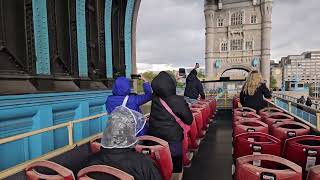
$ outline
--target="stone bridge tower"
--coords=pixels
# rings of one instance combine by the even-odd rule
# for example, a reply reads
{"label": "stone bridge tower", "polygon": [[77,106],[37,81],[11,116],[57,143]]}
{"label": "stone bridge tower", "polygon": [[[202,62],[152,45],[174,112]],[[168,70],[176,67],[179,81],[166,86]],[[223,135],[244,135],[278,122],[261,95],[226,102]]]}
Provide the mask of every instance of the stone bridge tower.
{"label": "stone bridge tower", "polygon": [[205,10],[204,10],[206,22],[206,50],[205,54],[206,62],[206,73],[209,79],[219,79],[225,71],[232,69],[240,69],[248,71],[255,70],[259,70],[262,74],[263,78],[269,82],[270,76],[270,48],[271,36],[272,20],[271,16],[272,12],[272,0],[205,0]]}

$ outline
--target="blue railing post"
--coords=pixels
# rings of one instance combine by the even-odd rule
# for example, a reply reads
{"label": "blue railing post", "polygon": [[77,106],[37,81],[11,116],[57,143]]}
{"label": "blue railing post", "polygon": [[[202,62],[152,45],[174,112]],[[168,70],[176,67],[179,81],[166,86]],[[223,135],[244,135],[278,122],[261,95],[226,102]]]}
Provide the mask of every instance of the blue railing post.
{"label": "blue railing post", "polygon": [[[40,156],[54,149],[54,141],[53,132],[51,131],[52,132],[48,132],[37,135],[35,135],[29,138],[29,147],[30,159],[32,159]],[[48,127],[53,126],[53,118],[52,107],[48,106],[41,106],[38,111],[38,112],[33,118],[33,125],[32,130],[36,130]]]}
{"label": "blue railing post", "polygon": [[[77,142],[84,138],[88,137],[89,135],[89,121],[87,121],[83,122],[74,124],[73,129],[74,132],[73,137],[74,142]],[[75,119],[79,119],[84,118],[89,116],[89,103],[86,101],[82,101],[84,102],[80,102],[80,104],[76,111]]]}

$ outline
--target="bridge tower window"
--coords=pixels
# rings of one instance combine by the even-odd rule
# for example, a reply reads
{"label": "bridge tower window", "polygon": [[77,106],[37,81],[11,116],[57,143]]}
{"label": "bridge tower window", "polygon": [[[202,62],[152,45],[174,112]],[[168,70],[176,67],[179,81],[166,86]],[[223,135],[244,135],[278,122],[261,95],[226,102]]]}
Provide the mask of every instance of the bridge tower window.
{"label": "bridge tower window", "polygon": [[221,45],[221,52],[227,52],[228,50],[228,43],[226,42],[222,42]]}
{"label": "bridge tower window", "polygon": [[257,15],[251,15],[250,22],[252,24],[256,24],[257,22]]}
{"label": "bridge tower window", "polygon": [[223,27],[224,25],[224,19],[222,18],[218,18],[217,21],[217,26],[219,27]]}
{"label": "bridge tower window", "polygon": [[243,39],[234,39],[232,40],[231,41],[231,45],[230,43],[231,51],[239,51],[243,50]]}
{"label": "bridge tower window", "polygon": [[246,50],[253,50],[253,41],[246,41]]}
{"label": "bridge tower window", "polygon": [[236,12],[232,14],[231,17],[231,25],[239,25],[243,24],[243,13],[241,12]]}

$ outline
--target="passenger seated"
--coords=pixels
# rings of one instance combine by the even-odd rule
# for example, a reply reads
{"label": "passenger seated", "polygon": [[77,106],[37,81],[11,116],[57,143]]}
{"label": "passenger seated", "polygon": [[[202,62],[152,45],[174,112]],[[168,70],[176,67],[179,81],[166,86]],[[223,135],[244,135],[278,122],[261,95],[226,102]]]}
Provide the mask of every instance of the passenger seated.
{"label": "passenger seated", "polygon": [[178,117],[186,124],[191,125],[193,120],[193,116],[183,96],[176,95],[176,82],[174,78],[170,76],[167,72],[161,71],[159,75],[155,77],[151,84],[154,94],[152,100],[151,112],[149,122],[149,130],[148,134],[162,139],[168,142],[170,148],[173,164],[173,173],[181,173],[183,168],[182,145],[184,135],[183,130],[176,121],[175,117],[169,113],[161,103],[160,98],[171,108],[174,114]]}
{"label": "passenger seated", "polygon": [[[132,93],[131,92],[130,80],[124,77],[118,77],[115,82],[113,86],[113,90],[112,91],[113,95],[109,96],[108,97],[106,101],[106,107],[108,114],[112,114],[111,113],[114,109],[122,104],[126,96],[129,96],[128,102],[126,103],[126,107],[141,113],[141,111],[140,106],[146,103],[152,99],[152,95],[151,86],[149,82],[142,76],[141,76],[140,80],[144,80],[143,87],[145,94],[141,95],[139,95]],[[138,135],[142,135],[146,134],[147,128],[146,128]]]}
{"label": "passenger seated", "polygon": [[240,99],[242,106],[247,107],[254,109],[258,112],[262,109],[266,107],[267,107],[267,102],[263,99],[265,98],[271,100],[272,95],[271,94],[270,90],[268,89],[266,85],[263,81],[261,74],[257,71],[253,71],[249,73],[249,74],[246,81],[240,94]]}
{"label": "passenger seated", "polygon": [[[135,152],[134,147],[137,143],[136,135],[142,130],[145,124],[145,120],[132,118],[133,116],[129,114],[125,114],[121,116],[117,114],[112,113],[110,118],[107,123],[107,126],[103,133],[101,141],[101,151],[89,158],[89,163],[88,161],[87,166],[96,165],[105,165],[117,168],[133,176],[137,180],[161,180],[162,178],[160,173],[153,160],[149,156],[145,155]],[[93,174],[91,177],[97,179],[101,179],[112,180],[115,178],[104,175]]]}
{"label": "passenger seated", "polygon": [[200,94],[201,99],[205,99],[205,95],[202,84],[200,81],[197,76],[197,70],[195,69],[199,68],[199,64],[197,63],[195,67],[190,73],[187,77],[186,82],[186,86],[184,94],[185,97],[188,102],[193,104],[193,103],[197,102],[197,100]]}

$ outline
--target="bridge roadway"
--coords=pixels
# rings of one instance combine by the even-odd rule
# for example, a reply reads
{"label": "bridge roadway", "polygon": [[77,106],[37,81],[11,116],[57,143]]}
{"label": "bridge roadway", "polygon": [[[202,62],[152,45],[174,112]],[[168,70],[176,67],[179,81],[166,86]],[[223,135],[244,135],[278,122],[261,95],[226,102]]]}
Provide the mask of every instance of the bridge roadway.
{"label": "bridge roadway", "polygon": [[232,114],[231,110],[218,110],[216,117],[213,123],[211,124],[209,129],[205,138],[202,142],[200,146],[199,150],[192,160],[192,166],[189,168],[185,168],[184,173],[183,180],[197,180],[195,179],[204,180],[210,180],[214,179],[221,180],[232,180],[232,118]]}

